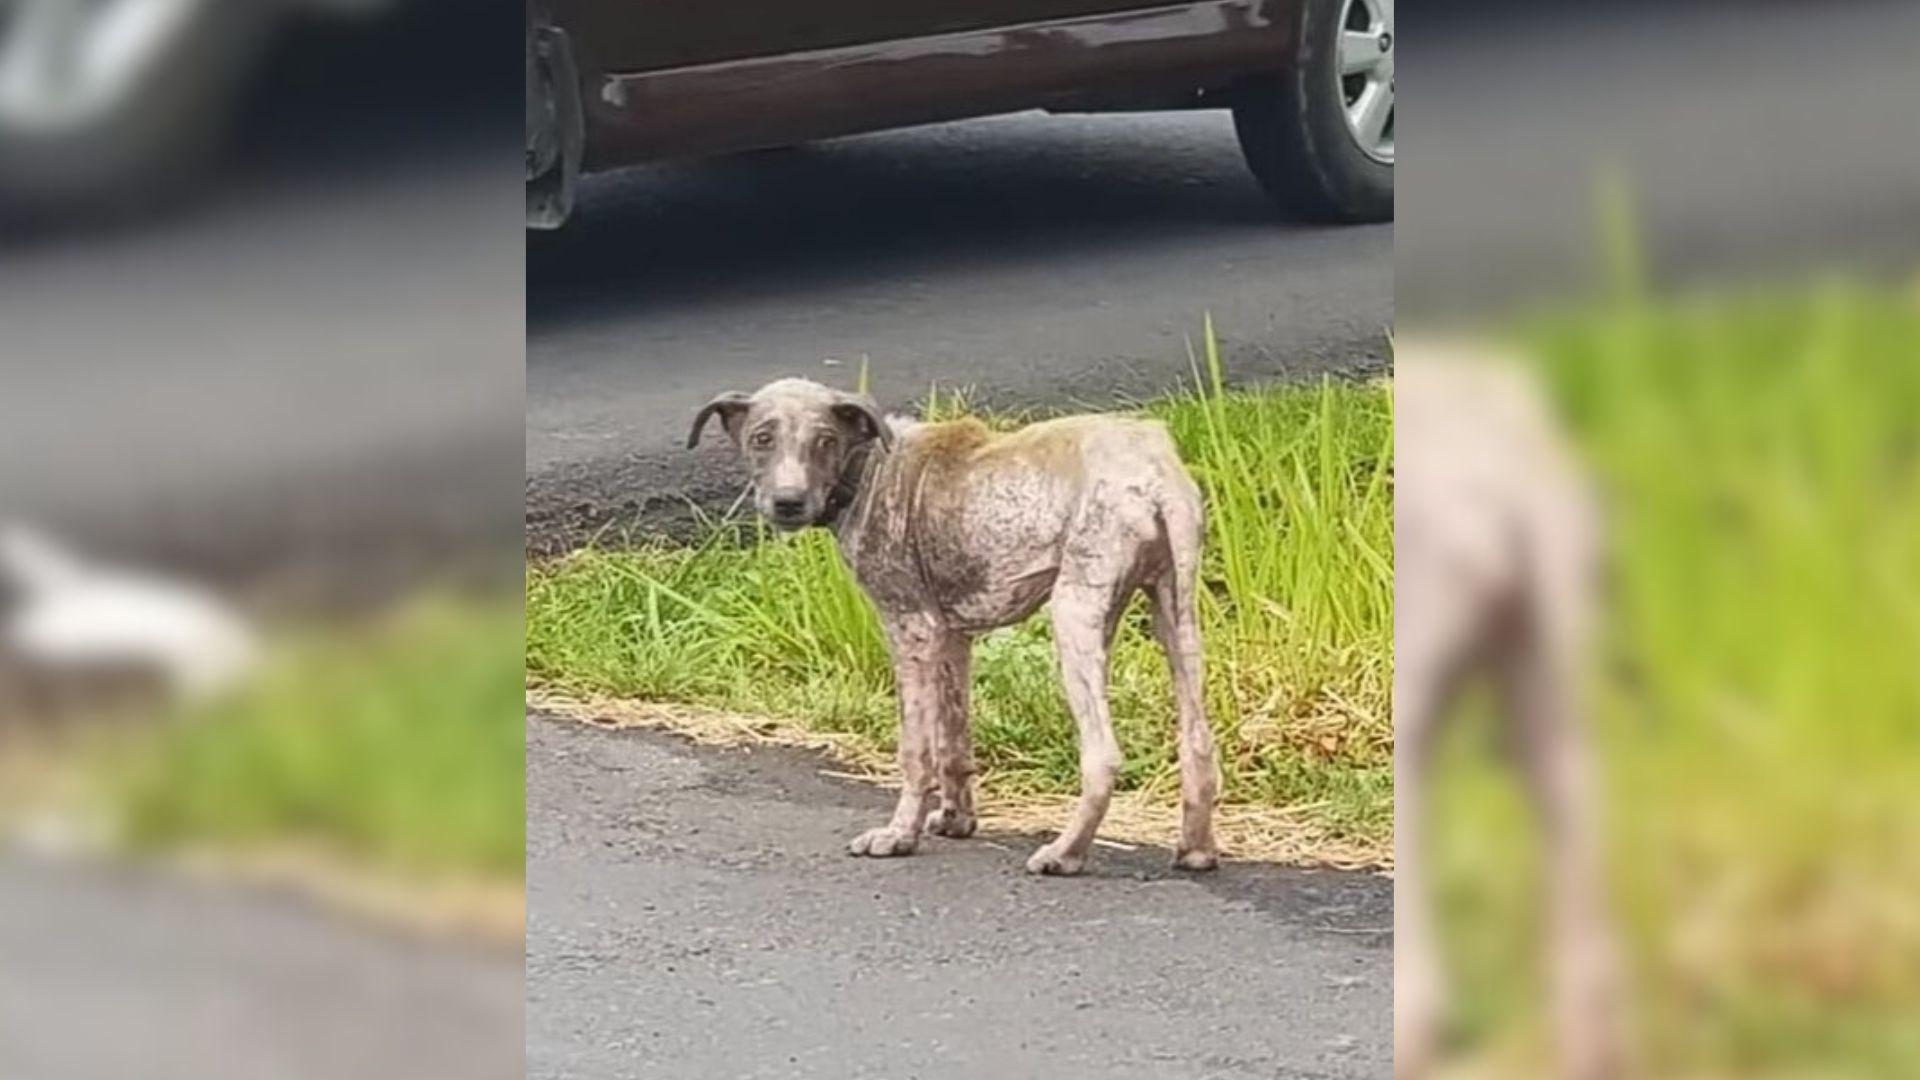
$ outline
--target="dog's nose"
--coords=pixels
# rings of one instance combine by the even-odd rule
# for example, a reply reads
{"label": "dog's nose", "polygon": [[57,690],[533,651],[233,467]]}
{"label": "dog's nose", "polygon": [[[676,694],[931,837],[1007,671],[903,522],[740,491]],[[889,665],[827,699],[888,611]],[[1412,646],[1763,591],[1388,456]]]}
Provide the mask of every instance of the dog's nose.
{"label": "dog's nose", "polygon": [[795,519],[802,515],[805,509],[805,501],[803,497],[791,496],[782,496],[773,498],[771,505],[774,516],[781,519]]}

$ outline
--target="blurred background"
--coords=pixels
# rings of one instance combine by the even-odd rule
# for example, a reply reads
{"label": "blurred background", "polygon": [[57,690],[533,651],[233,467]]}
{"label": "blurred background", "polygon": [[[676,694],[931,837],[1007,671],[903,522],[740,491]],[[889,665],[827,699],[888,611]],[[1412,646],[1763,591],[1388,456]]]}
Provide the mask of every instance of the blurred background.
{"label": "blurred background", "polygon": [[[1621,944],[1625,1058],[1641,1076],[1897,1077],[1920,1068],[1920,924],[1911,901],[1920,873],[1920,683],[1920,528],[1920,123],[1919,7],[1910,3],[1747,3],[1426,6],[1408,12],[1410,118],[1396,224],[1396,305],[1401,336],[1445,330],[1500,347],[1547,398],[1606,505],[1610,579],[1582,718],[1596,758],[1605,906]],[[1496,700],[1469,689],[1436,752],[1433,797],[1412,811],[1431,819],[1432,881],[1446,970],[1442,1075],[1529,1076],[1564,1074],[1554,1029],[1541,812],[1517,777]],[[1397,909],[1420,901],[1400,887]]]}
{"label": "blurred background", "polygon": [[[0,1],[0,527],[7,531],[0,693],[0,1076],[504,1076],[520,1074],[521,643],[516,579],[522,492],[522,198],[508,9],[501,5],[405,0],[271,4],[195,0]],[[1920,121],[1920,6],[1899,2],[1548,5],[1485,1],[1410,11],[1413,118],[1394,243],[1400,329],[1465,329],[1518,347],[1608,501],[1613,581],[1586,720],[1599,757],[1607,904],[1622,939],[1631,1056],[1656,1076],[1910,1076],[1919,1057],[1920,929],[1909,901],[1920,881],[1920,688],[1912,676],[1920,628]],[[1470,694],[1437,759],[1435,889],[1450,972],[1448,1044],[1460,1071],[1535,1077],[1554,1059],[1543,986],[1538,845],[1532,810],[1506,767],[1490,703]]]}
{"label": "blurred background", "polygon": [[7,0],[0,2],[0,1075],[11,1077],[520,1076],[523,747],[519,722],[523,240],[515,11],[505,4],[408,0]]}

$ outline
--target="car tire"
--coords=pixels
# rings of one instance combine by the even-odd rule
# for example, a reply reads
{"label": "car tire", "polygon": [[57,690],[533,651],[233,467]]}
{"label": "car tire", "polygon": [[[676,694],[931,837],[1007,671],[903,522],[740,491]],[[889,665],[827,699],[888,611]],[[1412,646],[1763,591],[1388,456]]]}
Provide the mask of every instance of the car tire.
{"label": "car tire", "polygon": [[237,0],[207,3],[194,33],[182,39],[128,95],[129,104],[96,121],[53,132],[21,129],[0,118],[0,212],[49,225],[81,214],[91,218],[145,210],[183,191],[202,171],[221,144],[244,79],[262,53],[268,21],[261,12],[267,5]]}
{"label": "car tire", "polygon": [[[1394,213],[1392,130],[1392,5],[1390,0],[1305,0],[1296,27],[1297,54],[1285,72],[1251,81],[1235,89],[1233,112],[1236,132],[1248,165],[1267,194],[1291,216],[1310,221],[1348,223],[1392,221]],[[1386,98],[1385,143],[1365,147],[1348,113],[1367,83],[1383,73]],[[1385,38],[1379,46],[1385,66],[1362,75],[1343,75],[1343,49],[1361,38],[1344,36],[1349,28],[1371,22]]]}

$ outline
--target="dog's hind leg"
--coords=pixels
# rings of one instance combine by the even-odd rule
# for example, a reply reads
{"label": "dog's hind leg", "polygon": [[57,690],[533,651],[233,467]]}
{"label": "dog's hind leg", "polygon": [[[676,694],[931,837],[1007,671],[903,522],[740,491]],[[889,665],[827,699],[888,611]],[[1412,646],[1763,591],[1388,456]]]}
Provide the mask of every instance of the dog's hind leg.
{"label": "dog's hind leg", "polygon": [[1057,582],[1051,601],[1052,623],[1066,697],[1078,728],[1081,762],[1082,791],[1072,821],[1057,839],[1036,851],[1026,864],[1029,873],[1071,875],[1082,871],[1099,825],[1108,808],[1121,762],[1121,753],[1113,731],[1107,698],[1110,629],[1115,620],[1115,607],[1123,603],[1132,590],[1119,591],[1111,583]]}
{"label": "dog's hind leg", "polygon": [[1207,870],[1218,865],[1218,851],[1213,832],[1213,817],[1220,781],[1212,731],[1206,714],[1202,646],[1197,609],[1201,532],[1198,513],[1163,512],[1170,558],[1152,586],[1153,624],[1157,640],[1167,654],[1178,719],[1178,751],[1182,798],[1181,834],[1174,865],[1180,869]]}
{"label": "dog's hind leg", "polygon": [[1552,1001],[1563,1076],[1573,1080],[1601,1080],[1622,1075],[1626,1068],[1617,959],[1605,909],[1595,770],[1576,702],[1574,648],[1564,627],[1538,625],[1504,651],[1500,673],[1508,699],[1521,770],[1541,820],[1546,861]]}

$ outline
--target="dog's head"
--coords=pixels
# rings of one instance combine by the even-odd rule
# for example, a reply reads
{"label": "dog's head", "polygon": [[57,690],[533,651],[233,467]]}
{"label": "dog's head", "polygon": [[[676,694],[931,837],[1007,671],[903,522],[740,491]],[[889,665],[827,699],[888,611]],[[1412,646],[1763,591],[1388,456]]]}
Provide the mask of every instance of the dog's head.
{"label": "dog's head", "polygon": [[779,529],[798,529],[823,522],[851,455],[875,439],[890,448],[892,433],[873,401],[865,396],[838,391],[807,380],[785,379],[770,383],[753,393],[731,392],[716,396],[695,415],[687,446],[696,447],[707,421],[716,415],[746,462],[754,485],[756,509]]}

